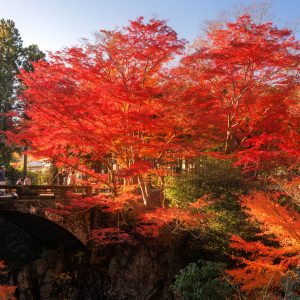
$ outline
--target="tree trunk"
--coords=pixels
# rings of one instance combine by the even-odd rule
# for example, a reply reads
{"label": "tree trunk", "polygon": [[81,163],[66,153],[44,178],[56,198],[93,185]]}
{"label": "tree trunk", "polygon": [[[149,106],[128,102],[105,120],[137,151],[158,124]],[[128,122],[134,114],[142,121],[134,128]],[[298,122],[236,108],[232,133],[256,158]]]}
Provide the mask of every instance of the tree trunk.
{"label": "tree trunk", "polygon": [[149,193],[147,185],[144,181],[144,180],[141,175],[138,175],[138,182],[141,190],[143,202],[145,206],[148,204],[149,197]]}

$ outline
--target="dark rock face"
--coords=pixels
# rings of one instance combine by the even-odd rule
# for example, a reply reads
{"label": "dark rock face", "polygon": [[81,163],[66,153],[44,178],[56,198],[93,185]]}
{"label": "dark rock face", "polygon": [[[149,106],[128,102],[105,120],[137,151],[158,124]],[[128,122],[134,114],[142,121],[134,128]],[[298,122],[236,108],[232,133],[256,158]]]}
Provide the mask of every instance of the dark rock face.
{"label": "dark rock face", "polygon": [[177,248],[159,245],[141,243],[136,245],[127,245],[111,246],[108,248],[93,250],[93,253],[87,251],[78,253],[63,249],[54,251],[47,256],[32,263],[23,268],[18,275],[18,285],[19,299],[26,300],[32,300],[36,299],[47,300],[65,299],[72,300],[120,299],[141,300],[146,300],[173,299],[173,294],[170,288],[175,276],[184,265],[184,260]]}
{"label": "dark rock face", "polygon": [[141,245],[137,247],[124,249],[117,254],[111,257],[108,269],[108,276],[113,287],[111,295],[117,297],[114,299],[171,299],[172,295],[169,287],[175,274],[180,266],[180,260],[171,249],[154,247],[154,246]]}
{"label": "dark rock face", "polygon": [[54,287],[56,283],[56,275],[63,271],[64,266],[63,257],[57,254],[59,253],[54,253],[38,260],[28,265],[21,270],[18,275],[17,280],[18,291],[19,295],[19,299],[23,300],[46,299],[52,299],[51,294],[53,293]]}
{"label": "dark rock face", "polygon": [[160,281],[163,277],[164,270],[159,266],[159,262],[155,260],[155,255],[147,246],[142,246],[136,249],[126,249],[121,256],[116,256],[112,257],[109,263],[108,275],[112,283],[113,288],[116,293],[116,296],[128,297],[129,296],[134,297],[134,299],[147,299],[156,292]]}

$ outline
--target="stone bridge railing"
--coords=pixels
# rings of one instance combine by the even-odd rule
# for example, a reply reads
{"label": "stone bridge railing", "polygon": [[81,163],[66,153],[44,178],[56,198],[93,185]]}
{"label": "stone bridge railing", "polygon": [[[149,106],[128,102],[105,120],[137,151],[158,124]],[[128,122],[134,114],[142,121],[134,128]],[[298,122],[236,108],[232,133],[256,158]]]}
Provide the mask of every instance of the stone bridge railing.
{"label": "stone bridge railing", "polygon": [[68,193],[70,192],[83,195],[82,196],[92,196],[92,186],[80,186],[58,185],[14,185],[10,186],[6,185],[0,185],[0,190],[5,191],[3,195],[0,194],[0,200],[3,199],[13,197],[14,194],[18,196],[18,199],[30,199],[34,198],[43,199],[47,198],[58,199],[68,198]]}

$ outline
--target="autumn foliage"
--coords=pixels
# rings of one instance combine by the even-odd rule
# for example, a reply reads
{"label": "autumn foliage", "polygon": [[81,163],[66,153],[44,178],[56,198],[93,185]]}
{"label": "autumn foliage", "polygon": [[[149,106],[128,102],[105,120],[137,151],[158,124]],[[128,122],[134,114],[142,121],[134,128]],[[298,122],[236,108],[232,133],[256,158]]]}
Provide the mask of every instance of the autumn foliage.
{"label": "autumn foliage", "polygon": [[[71,205],[47,212],[67,216],[98,206],[103,212],[116,216],[117,223],[93,230],[91,239],[102,245],[136,241],[135,237],[158,237],[163,229],[202,232],[206,219],[218,215],[205,213],[208,199],[215,197],[222,199],[230,195],[230,201],[240,201],[244,208],[240,215],[247,215],[248,227],[260,228],[260,234],[245,236],[231,236],[232,266],[228,272],[234,284],[238,284],[243,292],[254,297],[257,291],[267,289],[276,300],[284,278],[291,276],[298,278],[300,242],[299,193],[299,168],[300,140],[299,87],[300,45],[290,29],[277,29],[272,23],[257,24],[247,15],[243,15],[234,22],[215,27],[185,52],[186,41],[178,39],[177,34],[163,21],[152,19],[146,23],[142,17],[130,22],[128,26],[110,31],[104,30],[97,32],[94,41],[87,41],[82,45],[50,54],[48,60],[34,63],[34,73],[22,72],[20,77],[25,87],[19,101],[23,107],[21,114],[12,116],[16,127],[6,135],[12,142],[27,147],[32,155],[51,158],[58,166],[71,167],[93,179],[96,188],[107,190],[96,197],[74,198]],[[242,171],[251,183],[246,197],[239,189],[208,191],[207,195],[180,206],[174,205],[166,199],[166,177],[192,173],[196,168],[196,157],[211,157],[234,165],[236,172]],[[293,206],[280,204],[278,190],[287,197],[293,198]],[[288,178],[280,187],[273,188],[280,176]],[[191,191],[208,190],[196,184]],[[267,192],[265,182],[272,183]],[[215,173],[219,177],[228,175]],[[260,178],[268,179],[261,183]]]}
{"label": "autumn foliage", "polygon": [[[246,241],[239,237],[233,236],[231,240],[230,247],[236,250],[240,255],[233,258],[238,262],[239,268],[227,271],[234,279],[234,281],[239,283],[244,291],[251,293],[255,291],[261,291],[267,288],[271,292],[278,293],[282,284],[282,279],[290,276],[298,279],[297,269],[299,268],[300,235],[300,217],[298,212],[278,203],[278,195],[258,192],[252,195],[243,197],[242,201],[245,208],[249,214],[252,221],[259,221],[263,232],[257,237],[259,241]],[[265,239],[263,243],[263,236],[269,236],[269,241]]]}
{"label": "autumn foliage", "polygon": [[223,28],[211,30],[205,39],[199,41],[194,53],[185,57],[179,70],[184,74],[188,83],[185,97],[194,104],[194,116],[197,120],[202,133],[208,140],[208,146],[213,142],[225,154],[236,153],[239,160],[239,165],[245,166],[248,170],[257,169],[265,169],[275,165],[285,165],[299,150],[299,138],[295,128],[294,118],[291,114],[291,107],[296,104],[297,97],[294,93],[299,83],[299,42],[295,40],[291,31],[285,29],[279,30],[270,23],[256,25],[248,15],[239,18],[236,23],[229,23]]}
{"label": "autumn foliage", "polygon": [[[148,201],[147,178],[151,173],[159,177],[165,166],[180,159],[188,158],[217,149],[220,154],[236,155],[239,165],[243,165],[247,170],[260,170],[295,162],[298,156],[299,140],[295,127],[299,119],[290,110],[297,104],[295,90],[298,86],[299,44],[289,30],[276,28],[270,23],[256,25],[248,15],[239,18],[236,23],[229,23],[223,28],[210,31],[206,38],[198,42],[193,52],[183,57],[179,66],[172,67],[167,64],[183,52],[185,41],[178,39],[176,33],[162,21],[154,19],[145,24],[142,18],[130,22],[129,26],[111,31],[102,30],[97,33],[94,43],[87,41],[83,46],[70,48],[51,54],[48,61],[34,63],[35,73],[21,73],[21,79],[26,87],[21,98],[24,104],[24,116],[17,135],[8,134],[16,142],[29,145],[31,153],[53,159],[58,163],[70,166],[93,177],[113,190],[116,196],[123,185],[135,183],[139,184],[145,205]],[[104,177],[102,170],[110,176]]]}
{"label": "autumn foliage", "polygon": [[[51,55],[49,61],[36,63],[34,74],[22,73],[22,81],[27,87],[22,96],[25,106],[26,119],[17,137],[18,142],[25,141],[30,144],[31,153],[46,157],[50,157],[59,163],[71,166],[80,171],[88,174],[110,188],[117,196],[121,177],[127,184],[134,177],[141,187],[145,202],[147,197],[143,176],[153,171],[171,149],[183,152],[182,145],[176,140],[181,132],[174,122],[175,108],[168,105],[171,96],[165,93],[166,77],[165,65],[183,50],[184,41],[178,39],[176,33],[162,21],[152,20],[145,24],[142,17],[120,30],[108,31],[102,30],[97,33],[95,43],[87,42],[83,47],[71,48]],[[101,169],[109,173],[109,179],[101,175]],[[94,171],[94,164],[100,164],[100,170]]]}

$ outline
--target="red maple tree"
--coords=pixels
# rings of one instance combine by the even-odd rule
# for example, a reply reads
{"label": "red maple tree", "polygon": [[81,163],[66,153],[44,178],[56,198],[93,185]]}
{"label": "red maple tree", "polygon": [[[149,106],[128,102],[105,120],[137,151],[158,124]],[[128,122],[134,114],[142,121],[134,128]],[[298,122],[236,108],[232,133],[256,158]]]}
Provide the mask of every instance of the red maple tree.
{"label": "red maple tree", "polygon": [[[177,39],[177,34],[163,21],[152,19],[146,24],[142,18],[130,22],[129,26],[111,31],[102,30],[97,33],[95,42],[87,42],[81,47],[75,47],[52,54],[49,61],[35,63],[35,73],[22,73],[21,78],[26,87],[22,97],[25,109],[25,117],[17,135],[11,138],[20,143],[26,141],[32,153],[39,156],[50,157],[56,161],[88,174],[109,187],[117,196],[119,189],[129,183],[136,183],[140,186],[145,205],[149,196],[145,179],[149,172],[154,172],[163,158],[171,148],[181,149],[175,139],[180,133],[174,123],[174,111],[167,105],[169,97],[164,95],[167,63],[182,51],[185,41]],[[105,170],[106,175],[100,174]]]}
{"label": "red maple tree", "polygon": [[241,164],[250,169],[265,169],[275,165],[282,165],[291,161],[291,153],[296,158],[299,151],[299,139],[291,109],[299,97],[294,93],[299,84],[299,55],[300,45],[290,30],[277,28],[271,23],[256,25],[248,15],[244,15],[234,23],[228,23],[222,28],[215,28],[208,33],[206,38],[198,42],[193,53],[184,58],[178,72],[182,74],[184,83],[186,87],[186,99],[194,105],[194,118],[198,120],[202,137],[208,140],[208,150],[216,149],[222,153],[227,154],[237,153]]}

